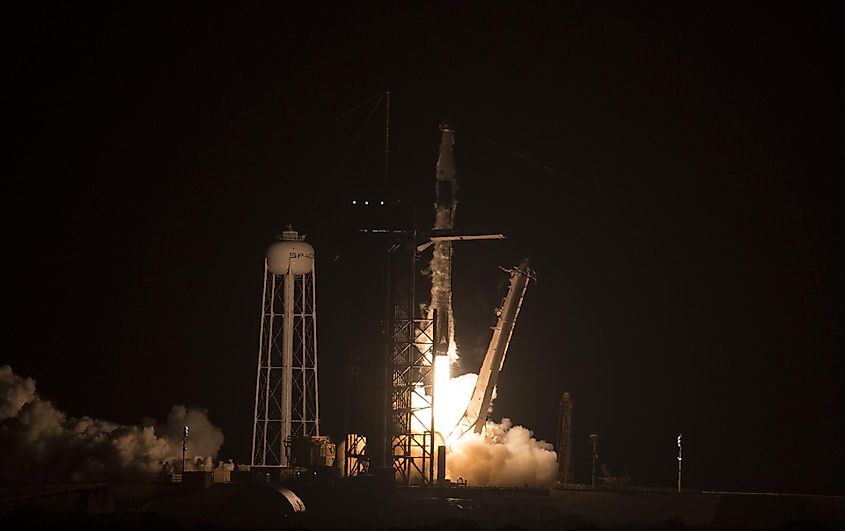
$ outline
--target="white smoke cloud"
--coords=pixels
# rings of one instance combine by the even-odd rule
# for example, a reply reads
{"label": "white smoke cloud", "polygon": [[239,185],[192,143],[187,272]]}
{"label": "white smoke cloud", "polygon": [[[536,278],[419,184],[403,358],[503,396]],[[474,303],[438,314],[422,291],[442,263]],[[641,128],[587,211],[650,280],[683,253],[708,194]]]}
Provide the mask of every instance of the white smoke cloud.
{"label": "white smoke cloud", "polygon": [[[438,444],[446,439],[447,453],[447,477],[455,482],[460,478],[475,486],[546,486],[555,482],[558,468],[556,454],[551,444],[535,439],[529,430],[521,426],[514,426],[507,418],[498,423],[488,420],[483,434],[476,434],[470,429],[474,420],[462,418],[478,378],[478,374],[469,373],[444,381],[436,380],[436,430],[438,434]],[[495,400],[496,392],[495,386],[492,394]]]}
{"label": "white smoke cloud", "polygon": [[190,426],[189,457],[195,469],[210,464],[223,442],[223,432],[209,422],[206,410],[174,406],[165,423],[157,426],[152,421],[139,425],[124,425],[88,417],[73,418],[56,409],[51,402],[40,399],[37,395],[34,380],[15,375],[10,366],[0,366],[0,483],[67,482],[152,479],[167,465],[171,470],[181,465],[182,431],[184,425]]}
{"label": "white smoke cloud", "polygon": [[35,382],[30,378],[23,378],[13,373],[9,365],[0,366],[0,421],[16,416],[23,405],[31,401],[35,398]]}
{"label": "white smoke cloud", "polygon": [[223,442],[223,432],[209,421],[206,409],[187,408],[183,405],[175,405],[171,409],[165,424],[156,427],[156,434],[171,441],[177,441],[181,448],[182,435],[184,426],[190,426],[189,448],[192,455],[198,455],[208,457],[215,457]]}
{"label": "white smoke cloud", "polygon": [[556,481],[557,469],[556,454],[551,444],[535,439],[531,431],[521,426],[514,426],[510,420],[505,417],[500,424],[488,420],[484,434],[466,433],[451,445],[447,461],[447,476],[454,481],[461,477],[470,485],[477,486],[519,486],[540,487],[550,485]]}

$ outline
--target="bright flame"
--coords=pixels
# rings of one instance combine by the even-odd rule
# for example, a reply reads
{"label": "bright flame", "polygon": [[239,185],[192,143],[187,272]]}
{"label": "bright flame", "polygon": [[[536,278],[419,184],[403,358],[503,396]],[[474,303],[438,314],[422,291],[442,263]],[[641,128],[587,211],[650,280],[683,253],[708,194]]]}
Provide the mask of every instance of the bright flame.
{"label": "bright flame", "polygon": [[456,347],[454,343],[450,343],[448,355],[440,355],[434,356],[431,341],[425,334],[419,333],[415,343],[421,352],[433,353],[425,357],[424,364],[433,364],[433,389],[417,381],[415,391],[412,395],[412,406],[416,412],[411,421],[412,433],[425,433],[428,429],[432,411],[429,405],[432,400],[434,404],[434,430],[437,439],[436,444],[449,444],[458,439],[464,430],[455,429],[464,414],[469,403],[477,378],[477,374],[465,374],[455,378],[451,378],[451,367]]}
{"label": "bright flame", "polygon": [[448,420],[451,405],[448,395],[450,380],[450,360],[448,355],[440,355],[435,357],[434,368],[434,398],[435,420],[435,431],[441,434],[441,436],[448,436],[448,430],[452,429],[445,424]]}

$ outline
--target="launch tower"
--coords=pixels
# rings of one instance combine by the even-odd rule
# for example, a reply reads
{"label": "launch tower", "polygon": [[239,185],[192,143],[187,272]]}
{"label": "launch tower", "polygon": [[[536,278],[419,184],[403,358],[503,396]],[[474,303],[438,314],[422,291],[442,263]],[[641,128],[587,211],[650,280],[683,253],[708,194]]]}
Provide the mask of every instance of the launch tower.
{"label": "launch tower", "polygon": [[410,231],[401,235],[390,255],[389,285],[391,305],[388,326],[388,365],[390,401],[390,411],[387,438],[394,479],[404,485],[433,483],[435,458],[433,386],[434,382],[433,349],[437,321],[418,317],[419,310],[415,300],[415,282],[418,254],[416,248],[416,231]]}

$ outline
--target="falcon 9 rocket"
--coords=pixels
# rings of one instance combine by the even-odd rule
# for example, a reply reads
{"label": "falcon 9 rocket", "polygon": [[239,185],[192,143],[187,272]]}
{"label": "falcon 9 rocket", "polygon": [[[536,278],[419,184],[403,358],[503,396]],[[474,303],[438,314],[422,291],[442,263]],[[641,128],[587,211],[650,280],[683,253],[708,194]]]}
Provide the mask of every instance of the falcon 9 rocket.
{"label": "falcon 9 rocket", "polygon": [[[454,318],[452,304],[452,241],[435,241],[430,267],[431,275],[431,304],[429,308],[429,318],[433,318],[436,310],[437,321],[434,343],[435,355],[450,355],[450,365],[457,362],[457,349],[449,346],[454,344]],[[436,172],[435,230],[449,230],[454,228],[454,219],[457,202],[454,156],[454,129],[442,122],[440,126],[441,137]]]}

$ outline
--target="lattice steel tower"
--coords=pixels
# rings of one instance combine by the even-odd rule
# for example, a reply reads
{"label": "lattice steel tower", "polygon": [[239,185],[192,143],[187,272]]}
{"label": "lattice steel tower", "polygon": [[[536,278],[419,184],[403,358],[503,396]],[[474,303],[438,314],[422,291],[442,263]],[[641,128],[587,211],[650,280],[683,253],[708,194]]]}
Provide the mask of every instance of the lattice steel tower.
{"label": "lattice steel tower", "polygon": [[433,376],[435,320],[420,318],[415,300],[415,282],[417,263],[416,234],[413,230],[401,235],[391,253],[389,287],[391,304],[388,328],[388,362],[390,378],[390,421],[388,436],[394,479],[406,485],[433,483],[435,458]]}
{"label": "lattice steel tower", "polygon": [[319,406],[318,395],[314,250],[296,230],[289,226],[270,247],[266,254],[256,383],[251,465],[289,467],[289,451],[291,438],[319,435]]}

